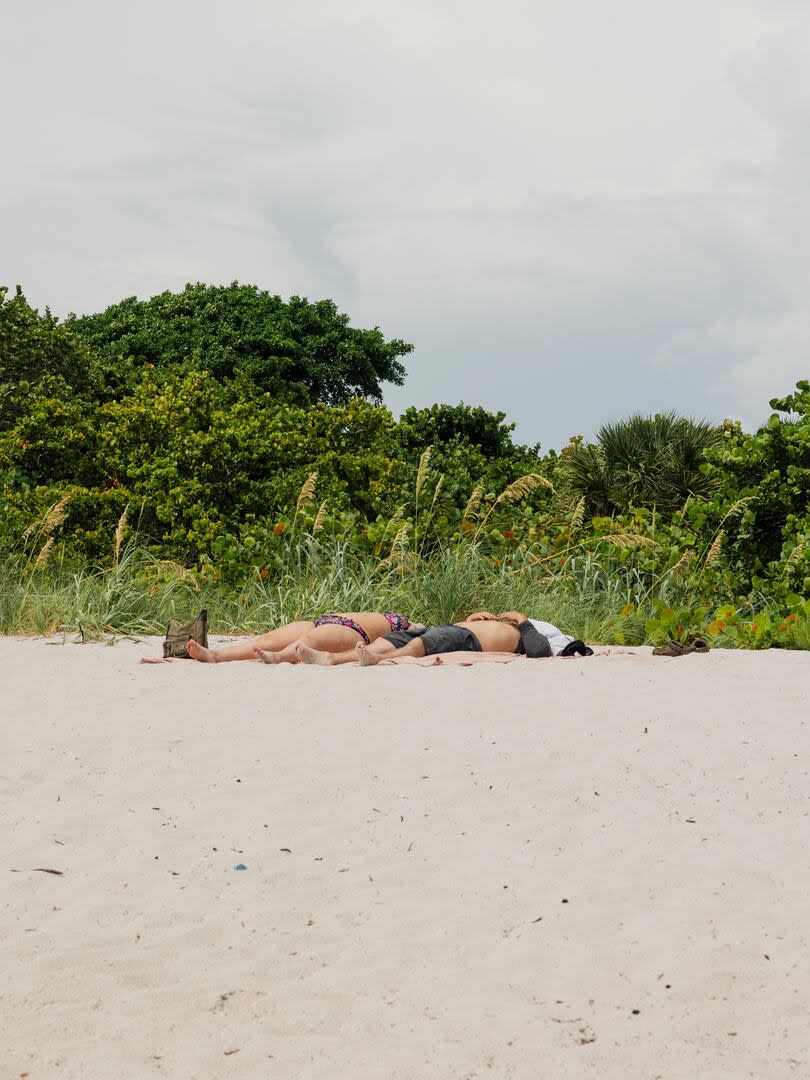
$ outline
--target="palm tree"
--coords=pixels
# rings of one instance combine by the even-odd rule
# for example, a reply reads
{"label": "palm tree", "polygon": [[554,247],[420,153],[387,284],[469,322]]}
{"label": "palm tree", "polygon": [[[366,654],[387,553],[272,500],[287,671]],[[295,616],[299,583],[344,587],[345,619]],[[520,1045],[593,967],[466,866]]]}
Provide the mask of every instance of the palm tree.
{"label": "palm tree", "polygon": [[669,412],[650,415],[635,414],[625,420],[604,425],[598,431],[595,443],[578,443],[563,452],[562,463],[568,486],[578,497],[585,496],[587,511],[593,515],[607,515],[625,510],[631,506],[670,510],[679,507],[689,495],[703,497],[711,493],[715,485],[714,479],[701,470],[706,451],[719,443],[718,429],[706,421],[696,421]]}

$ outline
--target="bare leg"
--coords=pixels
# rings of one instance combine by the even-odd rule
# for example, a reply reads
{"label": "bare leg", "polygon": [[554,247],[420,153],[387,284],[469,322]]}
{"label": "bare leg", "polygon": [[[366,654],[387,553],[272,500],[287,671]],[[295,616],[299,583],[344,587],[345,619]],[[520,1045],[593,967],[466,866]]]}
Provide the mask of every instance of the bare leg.
{"label": "bare leg", "polygon": [[290,663],[294,664],[298,662],[296,654],[297,641],[279,651],[272,651],[254,647],[254,657],[267,664],[271,664]]}
{"label": "bare leg", "polygon": [[305,641],[296,646],[299,662],[324,666],[331,666],[349,663],[358,663],[361,649],[371,652],[378,659],[395,652],[395,646],[383,638],[379,638],[367,647],[362,641],[354,643],[354,647],[340,651],[325,651],[314,648]]}
{"label": "bare leg", "polygon": [[[314,628],[305,633],[295,642],[283,650],[276,652],[260,650],[260,659],[267,663],[279,663],[284,662],[297,663],[301,661],[301,651],[322,654],[330,657],[334,654],[351,653],[351,659],[357,659],[353,649],[359,639],[356,631],[338,624],[325,624]],[[308,659],[302,662],[316,662]]]}
{"label": "bare leg", "polygon": [[242,660],[258,660],[256,649],[278,652],[297,642],[304,634],[313,629],[314,623],[307,620],[286,624],[259,637],[251,640],[217,648],[204,649],[195,642],[190,642],[188,648],[189,654],[195,659],[207,663]]}
{"label": "bare leg", "polygon": [[331,666],[350,662],[357,657],[354,650],[349,650],[342,653],[333,653],[317,650],[305,644],[299,644],[296,648],[298,662],[306,664],[314,664],[324,666]]}
{"label": "bare leg", "polygon": [[425,649],[421,637],[414,639],[400,649],[391,648],[382,654],[372,646],[366,646],[361,642],[356,649],[359,666],[373,666],[379,663],[381,659],[393,659],[406,656],[415,657],[425,657]]}

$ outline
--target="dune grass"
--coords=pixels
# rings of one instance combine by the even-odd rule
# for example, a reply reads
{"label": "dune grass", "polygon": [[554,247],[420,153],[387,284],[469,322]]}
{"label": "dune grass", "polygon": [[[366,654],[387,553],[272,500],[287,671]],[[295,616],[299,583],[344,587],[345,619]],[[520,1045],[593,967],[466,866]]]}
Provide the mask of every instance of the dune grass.
{"label": "dune grass", "polygon": [[[237,588],[153,555],[133,541],[123,546],[111,566],[95,569],[77,567],[53,557],[44,562],[17,555],[0,562],[0,633],[21,635],[62,633],[81,639],[163,633],[171,617],[186,619],[206,606],[213,634],[257,634],[279,623],[330,611],[399,609],[413,619],[429,624],[457,621],[475,610],[517,610],[559,625],[569,633],[589,642],[639,644],[650,641],[649,626],[657,602],[686,605],[690,599],[670,575],[653,588],[631,566],[610,566],[591,555],[572,557],[554,573],[530,562],[505,569],[472,544],[436,550],[426,558],[407,553],[399,563],[356,552],[348,543],[309,540],[290,546],[280,569],[270,578],[253,577]],[[810,626],[796,625],[793,647],[810,647]]]}
{"label": "dune grass", "polygon": [[565,584],[531,566],[504,573],[472,546],[438,551],[430,559],[411,559],[406,565],[392,566],[390,562],[354,552],[348,545],[310,543],[291,550],[283,567],[272,579],[251,578],[237,589],[153,556],[135,545],[126,546],[113,566],[101,569],[78,568],[56,559],[38,567],[22,557],[8,557],[0,567],[0,634],[44,634],[61,632],[93,638],[109,634],[130,635],[163,633],[170,617],[186,618],[202,607],[208,607],[213,633],[257,633],[279,623],[328,611],[397,609],[424,623],[452,622],[477,609],[522,610],[565,626],[570,632],[593,640],[606,634],[617,611],[633,599],[633,581],[617,578],[597,579],[584,567]]}
{"label": "dune grass", "polygon": [[[762,648],[774,644],[792,648],[810,648],[810,602],[789,613],[772,598],[759,596],[729,605],[713,592],[708,603],[703,571],[719,549],[721,531],[697,568],[690,549],[672,566],[632,555],[658,546],[652,538],[634,531],[603,534],[591,548],[575,537],[563,548],[522,545],[507,554],[486,546],[485,529],[496,507],[522,499],[546,479],[530,473],[507,486],[485,509],[481,504],[482,485],[477,486],[464,511],[465,537],[443,544],[429,527],[433,504],[420,511],[419,499],[430,457],[430,448],[421,456],[414,495],[414,524],[395,515],[389,524],[393,536],[371,551],[346,537],[325,535],[318,527],[320,510],[309,529],[298,524],[299,511],[312,502],[316,473],[301,488],[290,530],[266,552],[255,544],[236,547],[238,559],[219,568],[208,560],[196,571],[154,554],[148,540],[129,527],[127,507],[118,522],[107,564],[96,568],[70,561],[58,537],[70,496],[67,492],[26,530],[13,549],[0,557],[0,634],[66,634],[79,640],[163,633],[171,617],[185,620],[205,606],[213,634],[256,634],[283,623],[334,611],[399,610],[415,621],[431,624],[456,622],[476,610],[517,611],[560,625],[565,631],[590,643],[657,644],[674,635],[679,641],[707,635],[715,645]],[[250,571],[254,556],[261,570]]]}

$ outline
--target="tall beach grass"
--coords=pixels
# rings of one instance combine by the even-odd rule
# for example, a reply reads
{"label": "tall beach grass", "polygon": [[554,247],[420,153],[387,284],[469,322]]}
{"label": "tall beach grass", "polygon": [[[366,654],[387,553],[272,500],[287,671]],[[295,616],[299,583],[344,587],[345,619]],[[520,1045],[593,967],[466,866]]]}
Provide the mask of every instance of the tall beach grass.
{"label": "tall beach grass", "polygon": [[[636,644],[647,641],[645,622],[653,614],[655,601],[682,603],[686,600],[674,576],[668,574],[653,590],[632,567],[610,566],[591,554],[573,556],[553,573],[529,559],[506,570],[472,544],[437,550],[425,558],[409,552],[399,562],[359,553],[347,543],[310,538],[289,547],[283,567],[270,579],[254,575],[238,589],[151,554],[132,538],[121,546],[113,563],[103,569],[77,568],[50,551],[45,559],[9,555],[0,565],[0,634],[65,634],[79,640],[114,635],[134,636],[163,633],[170,618],[188,618],[204,606],[209,610],[211,631],[216,634],[256,634],[284,622],[331,611],[400,610],[416,621],[432,624],[456,621],[476,610],[517,610],[558,625],[585,641]],[[797,645],[810,645],[806,628],[797,627]]]}
{"label": "tall beach grass", "polygon": [[269,580],[256,575],[236,589],[153,555],[133,542],[124,545],[113,564],[102,569],[80,568],[52,556],[39,562],[19,556],[7,557],[0,565],[0,634],[42,634],[63,633],[91,638],[108,634],[131,635],[163,633],[170,617],[184,618],[207,606],[213,633],[258,633],[279,623],[330,611],[401,609],[412,619],[430,624],[456,621],[475,610],[523,610],[536,617],[561,624],[571,633],[593,640],[609,636],[618,611],[635,599],[639,588],[630,575],[605,576],[586,564],[569,567],[568,574],[552,576],[529,564],[503,572],[473,545],[436,551],[430,558],[410,557],[406,564],[392,565],[390,561],[353,551],[347,543],[311,540],[291,548],[283,568]]}
{"label": "tall beach grass", "polygon": [[[84,640],[113,635],[131,636],[163,633],[171,618],[187,619],[203,607],[209,609],[211,631],[216,634],[257,634],[285,622],[337,611],[400,610],[413,620],[429,624],[456,622],[476,610],[519,611],[555,624],[587,642],[642,644],[673,630],[659,619],[662,607],[684,622],[683,632],[703,631],[703,623],[692,621],[691,611],[708,612],[698,569],[716,555],[722,539],[722,527],[702,562],[688,549],[673,566],[645,573],[623,555],[634,549],[658,548],[656,541],[637,532],[602,534],[591,548],[574,538],[565,551],[522,546],[505,561],[484,548],[483,532],[497,506],[521,500],[539,485],[553,489],[547,479],[532,472],[510,484],[484,507],[480,483],[463,511],[464,538],[445,544],[430,535],[430,521],[443,478],[440,474],[431,502],[420,505],[431,455],[427,449],[420,460],[414,496],[413,523],[403,518],[404,504],[390,520],[388,544],[379,543],[373,552],[356,546],[348,537],[328,536],[322,529],[323,503],[309,528],[296,528],[299,516],[314,503],[317,473],[306,479],[296,504],[293,526],[273,555],[272,568],[248,573],[251,563],[242,564],[240,586],[224,580],[210,561],[197,571],[155,555],[128,522],[128,507],[119,518],[107,564],[94,568],[69,560],[57,538],[70,496],[66,493],[23,535],[13,551],[0,556],[0,634],[66,634]],[[800,616],[791,615],[790,647],[810,648],[810,606]],[[738,616],[755,620],[762,612],[783,619],[773,600],[746,601]],[[581,501],[569,515],[569,527],[575,532],[582,515]],[[263,553],[251,550],[259,562]]]}

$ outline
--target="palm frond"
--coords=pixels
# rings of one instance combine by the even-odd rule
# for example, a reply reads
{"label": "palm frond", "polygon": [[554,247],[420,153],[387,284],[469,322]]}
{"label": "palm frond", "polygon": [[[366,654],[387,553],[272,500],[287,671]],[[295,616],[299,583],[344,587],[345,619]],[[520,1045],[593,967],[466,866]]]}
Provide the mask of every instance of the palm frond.
{"label": "palm frond", "polygon": [[669,412],[652,415],[635,414],[621,421],[603,425],[598,431],[596,444],[578,444],[562,456],[561,466],[572,490],[587,497],[588,506],[596,513],[605,514],[635,506],[655,506],[665,510],[673,510],[682,505],[686,496],[706,497],[718,487],[718,478],[703,467],[707,454],[720,440],[719,431],[707,421],[697,421]]}
{"label": "palm frond", "polygon": [[612,468],[600,447],[592,444],[579,444],[562,454],[561,470],[570,491],[577,496],[585,498],[587,512],[598,515],[608,514],[616,502],[615,479]]}

